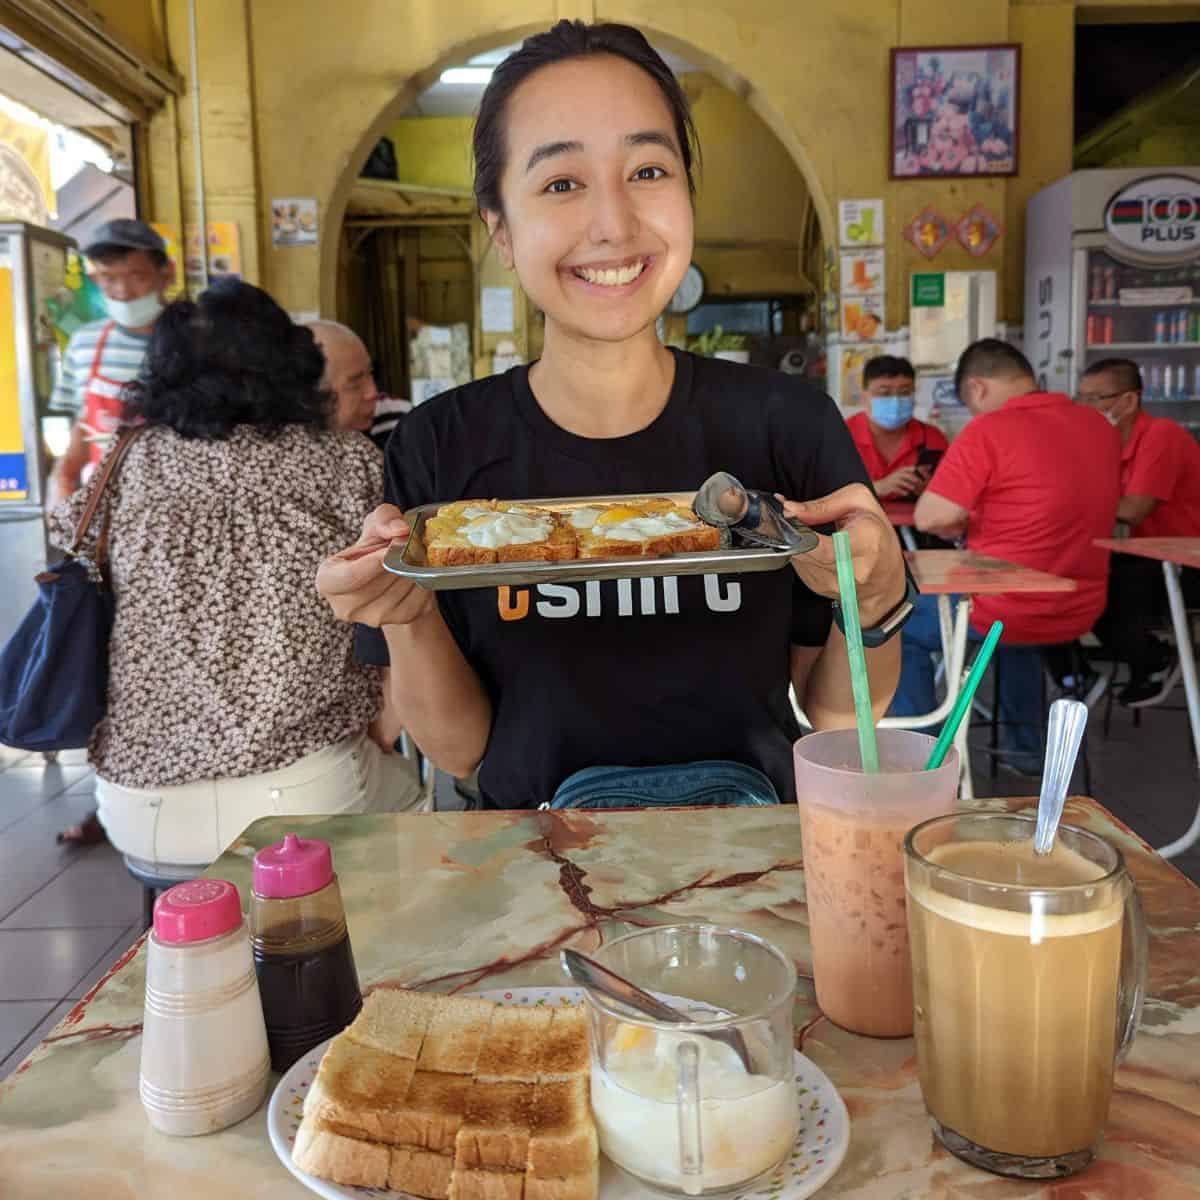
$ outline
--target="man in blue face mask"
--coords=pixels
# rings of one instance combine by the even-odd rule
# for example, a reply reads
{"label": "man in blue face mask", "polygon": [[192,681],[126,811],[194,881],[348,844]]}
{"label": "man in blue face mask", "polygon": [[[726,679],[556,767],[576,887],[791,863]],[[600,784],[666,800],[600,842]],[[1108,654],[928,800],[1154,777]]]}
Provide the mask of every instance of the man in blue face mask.
{"label": "man in blue face mask", "polygon": [[879,496],[884,499],[914,499],[924,490],[937,459],[947,448],[947,440],[937,428],[914,418],[915,374],[912,365],[907,359],[886,355],[870,359],[864,368],[863,387],[868,409],[849,418],[847,425]]}
{"label": "man in blue face mask", "polygon": [[51,492],[53,503],[72,494],[100,460],[110,443],[123,412],[121,389],[139,373],[155,320],[165,306],[165,293],[173,281],[173,269],[160,236],[149,225],[134,219],[112,219],[98,227],[82,249],[90,275],[104,298],[109,318],[83,326],[73,334],[65,351],[50,407],[76,417],[67,450],[55,468]]}

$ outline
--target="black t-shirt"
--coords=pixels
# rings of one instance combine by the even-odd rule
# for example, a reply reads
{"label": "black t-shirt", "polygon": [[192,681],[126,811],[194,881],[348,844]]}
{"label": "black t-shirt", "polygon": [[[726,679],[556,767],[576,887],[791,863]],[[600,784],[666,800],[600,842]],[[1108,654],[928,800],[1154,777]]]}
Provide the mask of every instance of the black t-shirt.
{"label": "black t-shirt", "polygon": [[[641,766],[724,758],[749,764],[769,775],[782,799],[795,796],[790,747],[798,731],[788,699],[791,645],[824,645],[831,623],[831,608],[786,567],[778,571],[439,592],[440,610],[464,655],[478,673],[493,704],[494,722],[478,779],[485,804],[524,809],[549,800],[561,780],[580,768],[596,765]],[[386,500],[402,507],[469,498],[525,499],[596,494],[656,494],[694,489],[715,470],[729,470],[747,486],[807,500],[869,477],[834,402],[791,375],[676,352],[676,375],[666,407],[647,428],[626,437],[602,439],[579,437],[557,426],[539,406],[528,384],[526,366],[467,385],[422,405],[398,426],[387,447]],[[379,631],[360,629],[359,654],[367,662],[387,663],[387,647]]]}

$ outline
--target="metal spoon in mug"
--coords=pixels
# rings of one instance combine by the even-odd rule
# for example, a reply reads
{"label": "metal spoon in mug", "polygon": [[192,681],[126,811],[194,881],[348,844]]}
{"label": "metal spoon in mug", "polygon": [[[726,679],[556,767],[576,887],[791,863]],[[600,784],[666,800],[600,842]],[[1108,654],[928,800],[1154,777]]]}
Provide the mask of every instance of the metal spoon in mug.
{"label": "metal spoon in mug", "polygon": [[[693,1019],[640,988],[595,960],[574,950],[566,949],[560,952],[560,960],[563,968],[575,982],[586,989],[597,992],[635,1011],[662,1022],[690,1024]],[[748,1073],[754,1073],[751,1055],[742,1034],[736,1029],[708,1030],[696,1030],[697,1034],[725,1043],[734,1050]]]}
{"label": "metal spoon in mug", "polygon": [[1038,808],[1034,848],[1038,855],[1047,855],[1051,853],[1088,717],[1088,707],[1078,700],[1063,698],[1055,701],[1050,708],[1045,761]]}

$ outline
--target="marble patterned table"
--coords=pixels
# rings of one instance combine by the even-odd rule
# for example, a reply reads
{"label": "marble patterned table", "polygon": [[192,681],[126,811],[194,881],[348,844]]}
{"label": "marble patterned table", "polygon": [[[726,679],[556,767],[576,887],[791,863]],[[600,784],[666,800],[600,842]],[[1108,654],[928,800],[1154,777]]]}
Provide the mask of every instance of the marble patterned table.
{"label": "marble patterned table", "polygon": [[[332,842],[363,985],[391,983],[450,990],[560,982],[555,953],[560,946],[595,947],[599,938],[645,924],[701,919],[745,927],[789,950],[805,976],[811,975],[799,826],[793,807],[657,813],[487,813],[369,816],[258,821],[212,869],[247,891],[252,853],[294,827]],[[1107,1136],[1097,1162],[1075,1180],[1043,1185],[1004,1180],[969,1168],[935,1147],[922,1106],[911,1040],[873,1040],[847,1034],[820,1016],[805,978],[796,1010],[797,1044],[830,1076],[846,1100],[853,1124],[847,1160],[820,1197],[862,1200],[1023,1200],[1034,1197],[1062,1200],[1180,1200],[1200,1193],[1200,891],[1091,800],[1071,800],[1066,819],[1099,832],[1122,847],[1138,882],[1151,934],[1149,997],[1140,1034],[1119,1073]],[[137,1095],[145,949],[131,950],[0,1089],[0,1196],[5,1200],[213,1200],[301,1200],[309,1194],[275,1159],[265,1132],[265,1107],[237,1127],[204,1137],[171,1140],[149,1128]],[[1022,806],[1026,801],[995,801],[985,807]]]}

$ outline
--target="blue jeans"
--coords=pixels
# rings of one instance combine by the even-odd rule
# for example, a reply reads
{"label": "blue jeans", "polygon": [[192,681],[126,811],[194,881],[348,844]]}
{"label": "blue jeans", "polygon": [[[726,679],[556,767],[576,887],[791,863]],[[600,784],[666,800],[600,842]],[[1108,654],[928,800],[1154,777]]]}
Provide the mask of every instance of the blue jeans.
{"label": "blue jeans", "polygon": [[[993,660],[993,665],[1002,664],[999,695],[1001,721],[1018,723],[1001,726],[1001,746],[1033,760],[1022,764],[1037,767],[1042,748],[1042,659],[1037,648],[999,645]],[[918,599],[914,612],[902,629],[902,670],[889,716],[913,716],[933,711],[938,703],[932,654],[942,650],[936,595],[923,595]],[[983,636],[968,628],[968,642],[979,644]],[[957,597],[951,597],[952,607],[957,603]]]}

